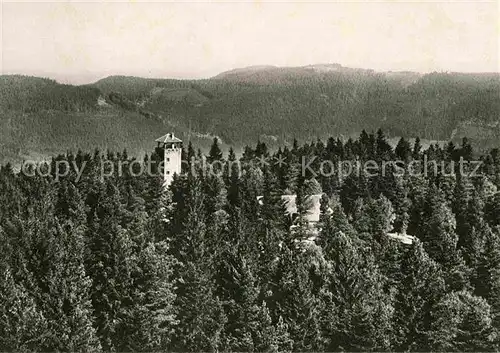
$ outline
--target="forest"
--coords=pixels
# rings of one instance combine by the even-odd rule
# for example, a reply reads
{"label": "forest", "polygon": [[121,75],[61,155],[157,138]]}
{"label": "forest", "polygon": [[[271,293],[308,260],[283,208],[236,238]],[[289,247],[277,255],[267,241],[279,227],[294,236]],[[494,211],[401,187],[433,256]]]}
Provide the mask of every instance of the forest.
{"label": "forest", "polygon": [[[164,190],[162,177],[136,173],[125,168],[124,175],[100,176],[100,164],[137,161],[130,153],[103,150],[70,152],[53,157],[43,175],[15,171],[8,163],[0,171],[0,351],[145,351],[238,351],[243,352],[342,351],[498,351],[500,340],[500,154],[498,148],[480,154],[465,137],[460,144],[432,145],[424,150],[418,138],[413,145],[403,138],[392,148],[382,130],[345,141],[333,137],[281,148],[272,153],[262,140],[245,148],[240,160],[242,171],[221,162],[238,160],[233,150],[223,155],[216,138],[208,154],[196,149],[191,143],[184,145],[183,160],[192,161],[195,174],[189,166]],[[313,176],[301,170],[300,161],[304,156],[318,156],[314,163],[325,161],[439,161],[447,168],[437,173],[414,175],[406,169],[372,177],[359,172],[344,176],[333,173]],[[319,222],[312,228],[305,220],[309,195],[322,193]],[[481,161],[479,173],[455,173],[457,160]],[[60,160],[85,168],[81,178],[72,170],[56,180]],[[296,194],[297,215],[292,219],[285,211],[282,194]],[[404,244],[386,235],[391,231],[415,236],[413,244]],[[154,150],[138,162],[157,166],[161,158]],[[224,166],[216,173],[205,173],[201,159]],[[315,241],[306,241],[315,230]],[[256,163],[264,157],[268,164]],[[272,162],[280,158],[286,163]]]}
{"label": "forest", "polygon": [[453,139],[456,144],[465,136],[475,143],[476,149],[483,151],[495,147],[500,137],[499,113],[500,109],[500,75],[494,74],[384,72],[336,67],[337,71],[319,72],[307,67],[283,68],[272,67],[257,70],[241,69],[235,73],[227,72],[212,78],[195,80],[151,79],[135,77],[111,76],[88,85],[77,86],[60,84],[53,80],[19,75],[0,75],[0,163],[11,161],[16,163],[42,155],[48,157],[71,150],[100,148],[121,151],[125,148],[136,156],[148,152],[159,131],[174,131],[184,140],[190,139],[206,153],[209,149],[212,137],[219,137],[224,152],[232,145],[236,152],[260,139],[274,152],[279,146],[290,145],[296,137],[302,144],[318,137],[325,140],[329,137],[356,137],[363,129],[376,130],[381,126],[389,137],[419,138],[432,141]]}
{"label": "forest", "polygon": [[338,71],[328,72],[317,72],[304,67],[281,68],[277,67],[257,70],[241,69],[241,74],[224,73],[211,79],[187,81],[183,80],[148,79],[118,76],[103,79],[93,84],[104,93],[118,92],[132,102],[140,102],[144,109],[164,115],[182,125],[189,121],[193,130],[213,133],[229,144],[251,144],[262,136],[274,136],[281,141],[291,142],[294,137],[303,141],[318,137],[325,139],[334,133],[349,136],[353,133],[359,134],[362,129],[375,130],[382,127],[389,136],[419,137],[434,140],[447,140],[461,122],[472,122],[488,125],[498,121],[500,86],[499,74],[430,73],[423,75],[411,72],[393,73],[374,72],[370,70],[342,68]]}

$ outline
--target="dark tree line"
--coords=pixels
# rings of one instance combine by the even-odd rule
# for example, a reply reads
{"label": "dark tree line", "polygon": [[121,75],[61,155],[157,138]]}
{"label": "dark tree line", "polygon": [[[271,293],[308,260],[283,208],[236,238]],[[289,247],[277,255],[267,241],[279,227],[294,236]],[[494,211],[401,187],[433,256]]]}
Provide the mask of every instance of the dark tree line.
{"label": "dark tree line", "polygon": [[[327,139],[270,152],[264,142],[247,148],[240,159],[242,172],[234,165],[223,164],[219,174],[209,174],[199,159],[206,158],[211,162],[239,160],[232,150],[227,157],[221,153],[216,139],[207,157],[189,145],[184,148],[183,158],[194,161],[194,172],[177,176],[168,190],[163,190],[161,178],[123,168],[123,176],[101,177],[101,163],[121,164],[135,160],[125,152],[68,153],[54,157],[46,176],[28,176],[7,165],[0,169],[0,351],[455,351],[494,351],[499,349],[500,305],[500,155],[497,149],[479,157],[482,163],[478,176],[452,174],[460,160],[478,159],[466,138],[461,145],[433,145],[424,151],[417,140],[413,145],[402,139],[393,150],[381,130],[374,134],[363,132],[357,140]],[[315,171],[323,161],[439,161],[446,170],[413,176],[408,169],[391,167],[386,175],[370,176],[365,173],[317,175],[301,172],[301,160],[317,156],[311,167]],[[307,220],[312,195],[322,194],[319,221],[312,229]],[[57,161],[66,161],[84,171],[80,179],[72,167],[67,176],[55,180]],[[280,195],[296,194],[297,215],[290,217]],[[388,232],[406,233],[417,237],[410,246],[388,236]],[[144,164],[160,160],[155,153],[144,158]],[[274,163],[280,157],[287,163]]]}

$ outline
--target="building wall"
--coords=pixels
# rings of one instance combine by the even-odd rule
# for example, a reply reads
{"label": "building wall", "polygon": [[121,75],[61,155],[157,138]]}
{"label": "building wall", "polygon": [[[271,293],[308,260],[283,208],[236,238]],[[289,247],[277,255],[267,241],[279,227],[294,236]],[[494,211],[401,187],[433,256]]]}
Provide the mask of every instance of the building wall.
{"label": "building wall", "polygon": [[169,186],[173,180],[174,173],[180,175],[181,171],[182,157],[182,151],[181,146],[174,145],[171,147],[165,148],[164,159],[164,176],[165,186]]}

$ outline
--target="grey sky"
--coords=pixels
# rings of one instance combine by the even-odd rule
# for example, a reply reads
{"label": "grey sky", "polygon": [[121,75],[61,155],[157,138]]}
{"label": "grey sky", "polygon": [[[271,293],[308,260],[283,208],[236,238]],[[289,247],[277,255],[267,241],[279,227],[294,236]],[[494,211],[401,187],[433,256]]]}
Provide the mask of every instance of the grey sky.
{"label": "grey sky", "polygon": [[339,63],[345,66],[371,68],[376,70],[447,71],[499,71],[500,14],[498,1],[476,1],[404,2],[400,1],[370,2],[275,2],[258,1],[241,3],[231,2],[100,2],[62,3],[4,2],[2,6],[2,56],[1,65],[3,73],[19,73],[52,77],[64,82],[85,83],[112,74],[179,78],[208,77],[229,69],[253,65],[297,66],[318,63]]}

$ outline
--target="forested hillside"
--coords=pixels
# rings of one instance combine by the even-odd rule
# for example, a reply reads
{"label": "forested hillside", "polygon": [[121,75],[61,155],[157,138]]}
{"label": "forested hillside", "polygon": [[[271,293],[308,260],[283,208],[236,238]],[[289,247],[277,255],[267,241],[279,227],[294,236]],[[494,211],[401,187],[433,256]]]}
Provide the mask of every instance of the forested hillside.
{"label": "forested hillside", "polygon": [[[12,162],[17,163],[27,159],[39,159],[67,151],[88,150],[95,148],[121,150],[125,149],[134,154],[147,153],[154,144],[154,139],[164,132],[174,130],[182,133],[183,127],[166,120],[162,120],[156,116],[139,110],[133,103],[127,106],[119,101],[112,95],[105,95],[97,88],[90,86],[81,86],[61,85],[52,80],[21,76],[0,76],[0,163]],[[192,140],[207,149],[211,142],[210,139],[193,137]]]}
{"label": "forested hillside", "polygon": [[[111,77],[97,82],[95,86],[106,92],[120,92],[132,101],[140,103],[144,108],[161,113],[172,112],[171,119],[189,120],[195,130],[214,133],[230,144],[247,143],[258,137],[268,138],[268,144],[276,139],[290,142],[295,137],[305,141],[334,134],[352,135],[364,129],[375,130],[381,126],[391,136],[419,137],[434,140],[447,140],[462,121],[487,126],[497,137],[500,106],[500,75],[494,74],[436,73],[421,75],[409,72],[393,73],[378,73],[368,70],[343,68],[337,65],[313,65],[308,67],[294,68],[260,67],[229,71],[209,80],[183,81]],[[185,99],[173,98],[173,94],[182,90],[186,92]]]}
{"label": "forested hillside", "polygon": [[[14,172],[9,164],[0,169],[0,351],[257,351],[498,351],[500,323],[500,157],[498,148],[481,155],[481,168],[473,174],[472,164],[459,173],[458,160],[471,161],[476,152],[466,138],[460,144],[434,145],[424,150],[418,139],[414,145],[402,138],[393,150],[381,129],[375,134],[362,133],[358,139],[345,142],[336,138],[283,148],[271,153],[264,142],[247,148],[239,161],[243,171],[224,162],[238,160],[233,152],[224,155],[215,140],[205,160],[217,164],[216,170],[201,162],[204,156],[190,144],[183,149],[184,159],[193,161],[166,191],[161,186],[162,178],[154,175],[159,157],[154,153],[122,169],[124,175],[100,173],[102,164],[118,166],[135,161],[129,154],[98,150],[55,156],[47,170]],[[323,161],[369,161],[379,163],[399,160],[405,162],[374,176],[365,172],[346,174],[339,170],[316,174]],[[304,219],[309,195],[322,193],[320,221],[313,230]],[[295,193],[298,215],[293,220],[286,213],[280,195],[287,193]],[[388,237],[388,232],[406,233],[417,237],[411,246]],[[429,162],[429,173],[411,173],[410,162],[422,166]],[[153,164],[151,175],[140,173],[141,164]],[[301,160],[315,158],[304,174]],[[67,171],[58,169],[65,160],[72,167]],[[432,166],[434,161],[444,167],[435,173]]]}
{"label": "forested hillside", "polygon": [[435,73],[424,75],[408,72],[393,72],[379,73],[369,70],[345,68],[339,65],[312,65],[297,68],[260,67],[232,70],[210,79],[198,80],[146,79],[132,77],[112,76],[86,86],[61,85],[46,79],[18,76],[0,76],[0,160],[6,161],[64,152],[68,149],[101,147],[120,150],[126,148],[135,153],[149,150],[156,135],[173,130],[182,138],[208,148],[211,138],[217,136],[225,144],[239,148],[259,138],[271,147],[292,143],[293,137],[303,142],[330,136],[353,136],[363,129],[375,130],[381,126],[390,136],[419,137],[431,140],[446,140],[468,136],[480,147],[492,147],[500,140],[500,78],[498,74]]}

